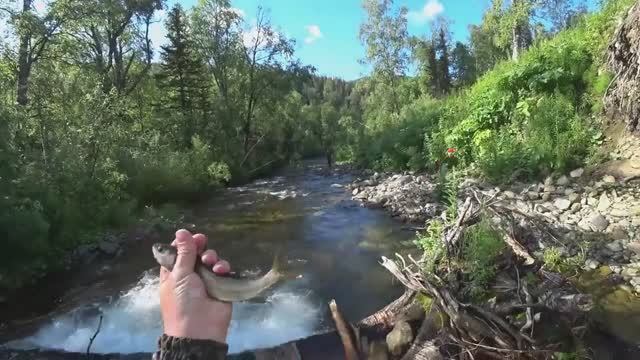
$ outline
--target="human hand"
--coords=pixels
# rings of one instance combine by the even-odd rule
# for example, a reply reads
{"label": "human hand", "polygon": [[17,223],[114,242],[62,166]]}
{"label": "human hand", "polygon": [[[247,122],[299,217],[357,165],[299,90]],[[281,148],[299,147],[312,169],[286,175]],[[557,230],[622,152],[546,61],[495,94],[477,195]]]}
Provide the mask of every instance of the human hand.
{"label": "human hand", "polygon": [[205,235],[201,234],[192,235],[189,231],[183,229],[177,231],[172,245],[177,247],[177,257],[176,262],[171,273],[162,266],[160,272],[160,302],[165,334],[169,336],[194,339],[213,340],[225,344],[232,313],[232,304],[218,301],[208,297],[201,279],[194,271],[196,257],[200,256],[203,263],[212,268],[215,273],[220,274],[230,273],[230,264],[224,260],[220,260],[214,250],[205,250],[207,239]]}

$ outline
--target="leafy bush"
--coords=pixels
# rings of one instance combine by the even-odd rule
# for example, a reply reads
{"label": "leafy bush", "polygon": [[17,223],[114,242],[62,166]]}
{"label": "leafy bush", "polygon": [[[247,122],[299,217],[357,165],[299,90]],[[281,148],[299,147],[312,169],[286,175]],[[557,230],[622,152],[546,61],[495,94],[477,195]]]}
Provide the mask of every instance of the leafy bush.
{"label": "leafy bush", "polygon": [[496,267],[496,258],[505,250],[505,245],[499,233],[494,229],[488,221],[484,220],[465,231],[464,237],[463,253],[464,263],[464,269],[471,281],[471,295],[475,297],[481,297],[485,292],[490,282],[495,277]]}

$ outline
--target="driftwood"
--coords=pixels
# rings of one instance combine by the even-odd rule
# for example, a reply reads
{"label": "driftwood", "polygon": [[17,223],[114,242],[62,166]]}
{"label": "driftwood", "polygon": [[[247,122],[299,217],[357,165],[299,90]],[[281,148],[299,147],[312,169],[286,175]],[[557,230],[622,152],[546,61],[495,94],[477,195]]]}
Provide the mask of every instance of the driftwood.
{"label": "driftwood", "polygon": [[[438,343],[456,344],[460,358],[474,359],[474,354],[481,354],[487,357],[501,359],[506,358],[530,359],[547,358],[557,349],[545,348],[534,341],[536,312],[552,310],[567,313],[588,311],[592,305],[591,296],[578,293],[561,274],[549,272],[535,265],[539,263],[525,243],[518,241],[519,236],[515,224],[518,216],[521,224],[528,223],[538,231],[553,237],[551,231],[534,219],[524,219],[525,215],[472,191],[460,209],[457,219],[446,227],[441,240],[446,247],[448,259],[440,259],[441,267],[428,274],[423,271],[424,258],[416,262],[410,255],[407,260],[396,253],[396,261],[383,256],[381,264],[410,291],[423,293],[432,298],[434,304],[447,320],[446,328],[436,337],[429,323],[429,316],[425,319],[416,339],[404,359],[437,359],[440,353],[436,351]],[[514,269],[517,280],[513,280],[513,285],[503,286],[503,290],[510,293],[514,299],[509,303],[502,303],[490,308],[462,302],[457,296],[455,287],[451,288],[439,277],[439,272],[449,272],[462,252],[465,229],[478,222],[483,213],[491,215],[492,223],[503,235],[503,240],[515,256],[506,269]],[[519,265],[529,274],[533,273],[540,281],[541,285],[533,291],[528,283],[521,279]],[[525,312],[526,322],[518,325],[512,324],[508,315]]]}
{"label": "driftwood", "polygon": [[406,311],[413,302],[415,298],[416,292],[408,289],[403,295],[380,310],[357,323],[356,326],[363,331],[378,333],[385,333],[392,329],[400,314]]}
{"label": "driftwood", "polygon": [[358,337],[355,334],[352,325],[347,322],[339,310],[335,300],[331,300],[329,307],[338,333],[341,339],[344,348],[346,360],[358,360],[361,358],[358,350],[360,342]]}

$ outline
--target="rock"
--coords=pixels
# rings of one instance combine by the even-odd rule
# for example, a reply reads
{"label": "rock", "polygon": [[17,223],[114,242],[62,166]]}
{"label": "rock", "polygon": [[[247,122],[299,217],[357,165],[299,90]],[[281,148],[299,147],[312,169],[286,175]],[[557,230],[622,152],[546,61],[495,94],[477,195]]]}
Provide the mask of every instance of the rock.
{"label": "rock", "polygon": [[571,205],[571,207],[570,212],[574,214],[579,212],[582,208],[582,204],[580,203],[575,203]]}
{"label": "rock", "polygon": [[625,228],[624,228],[620,226],[617,226],[612,229],[611,236],[611,238],[615,240],[627,240],[628,238],[628,234]]}
{"label": "rock", "polygon": [[540,199],[540,194],[537,192],[530,191],[528,192],[527,193],[527,198],[534,201]]}
{"label": "rock", "polygon": [[620,209],[613,209],[610,211],[610,215],[616,217],[621,217],[625,218],[629,216],[630,216],[630,212],[626,210]]}
{"label": "rock", "polygon": [[589,269],[593,270],[597,269],[600,265],[600,262],[594,259],[589,259],[585,262],[585,266]]}
{"label": "rock", "polygon": [[100,251],[109,256],[111,256],[116,255],[116,254],[120,248],[118,244],[107,240],[100,242],[99,247]]}
{"label": "rock", "polygon": [[545,201],[546,201],[550,200],[551,194],[548,192],[544,192],[542,196],[542,200]]}
{"label": "rock", "polygon": [[503,194],[506,199],[512,199],[516,197],[515,193],[511,191],[507,191],[509,190],[505,191],[504,190]]}
{"label": "rock", "polygon": [[369,344],[369,350],[367,359],[376,360],[388,360],[389,358],[387,351],[387,347],[383,341],[379,340],[380,341],[374,341]]}
{"label": "rock", "polygon": [[401,185],[405,185],[413,181],[413,177],[410,175],[404,175],[406,176],[401,176],[398,180],[398,184]]}
{"label": "rock", "polygon": [[632,251],[637,255],[640,255],[640,241],[636,241],[629,243],[627,246],[628,249]]}
{"label": "rock", "polygon": [[372,177],[373,180],[376,181],[380,180],[381,176],[378,172],[375,172]]}
{"label": "rock", "polygon": [[359,191],[360,192],[359,188],[355,188],[354,190],[353,188],[352,195],[354,196],[358,195]]}
{"label": "rock", "polygon": [[612,242],[607,244],[606,247],[607,249],[613,253],[621,252],[624,249],[622,245],[619,241],[614,241]]}
{"label": "rock", "polygon": [[589,220],[591,225],[595,231],[599,231],[602,232],[606,230],[609,224],[609,222],[604,216],[600,214],[596,214]]}
{"label": "rock", "polygon": [[570,177],[573,178],[579,178],[584,174],[584,170],[583,168],[579,168],[570,172]]}
{"label": "rock", "polygon": [[591,196],[587,199],[587,205],[592,206],[597,206],[598,202],[598,201],[595,197]]}
{"label": "rock", "polygon": [[571,206],[572,202],[568,199],[563,198],[559,198],[554,201],[554,206],[560,210],[564,211],[569,209]]}
{"label": "rock", "polygon": [[408,349],[413,340],[413,332],[408,322],[404,321],[398,321],[395,325],[392,331],[387,335],[386,340],[387,346],[391,354],[395,356],[400,356],[405,353]]}
{"label": "rock", "polygon": [[546,179],[545,177],[544,185],[547,186],[553,185],[554,181],[553,182],[553,177],[549,176]]}
{"label": "rock", "polygon": [[614,176],[610,175],[607,175],[602,178],[602,181],[607,184],[611,184],[616,183],[616,178]]}
{"label": "rock", "polygon": [[565,186],[569,184],[570,182],[569,178],[567,176],[563,175],[556,181],[556,184],[559,186]]}
{"label": "rock", "polygon": [[573,193],[571,194],[568,195],[569,202],[570,200],[572,204],[575,203],[579,203],[581,198],[579,194]]}
{"label": "rock", "polygon": [[607,210],[611,205],[611,201],[607,195],[606,193],[602,193],[598,202],[598,204],[597,209],[601,212],[603,212]]}

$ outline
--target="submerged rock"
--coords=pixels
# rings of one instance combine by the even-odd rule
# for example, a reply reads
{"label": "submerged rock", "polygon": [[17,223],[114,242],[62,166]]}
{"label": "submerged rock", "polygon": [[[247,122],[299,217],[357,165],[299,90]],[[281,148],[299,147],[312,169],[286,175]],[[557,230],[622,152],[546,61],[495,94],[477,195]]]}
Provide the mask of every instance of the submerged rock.
{"label": "submerged rock", "polygon": [[409,323],[405,321],[398,321],[395,325],[392,331],[387,335],[386,340],[387,346],[391,354],[395,356],[399,356],[406,352],[411,344],[413,340],[413,332],[411,327]]}

